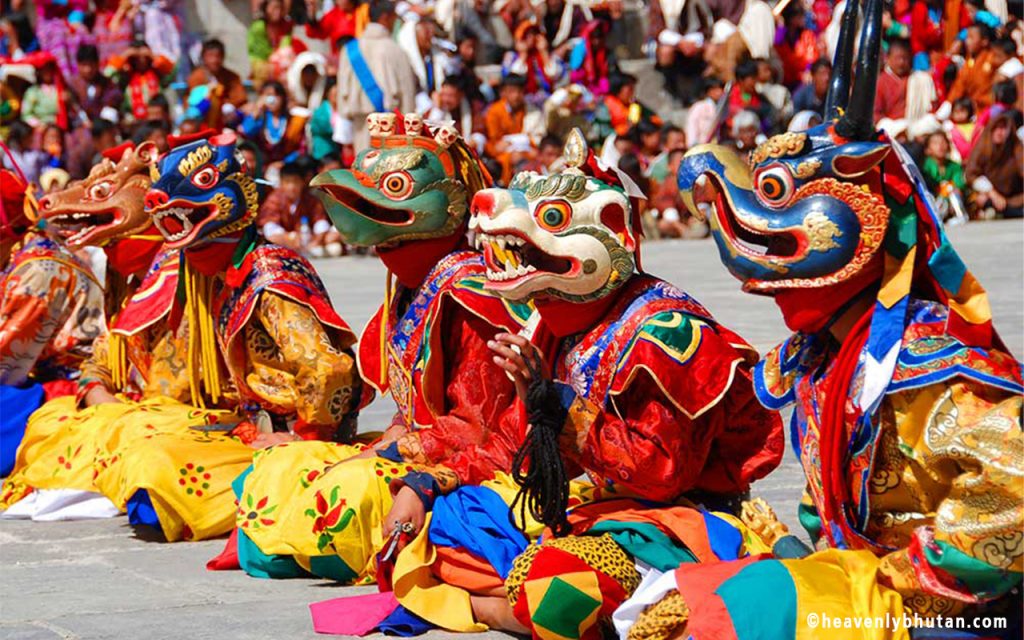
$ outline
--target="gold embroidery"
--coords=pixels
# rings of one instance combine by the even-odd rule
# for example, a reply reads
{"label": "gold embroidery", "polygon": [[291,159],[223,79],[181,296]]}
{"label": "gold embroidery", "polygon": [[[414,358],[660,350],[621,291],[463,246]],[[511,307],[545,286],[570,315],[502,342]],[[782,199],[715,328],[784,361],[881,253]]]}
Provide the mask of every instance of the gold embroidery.
{"label": "gold embroidery", "polygon": [[802,225],[808,239],[810,251],[826,251],[840,246],[834,239],[843,236],[837,225],[821,212],[813,211],[804,218]]}

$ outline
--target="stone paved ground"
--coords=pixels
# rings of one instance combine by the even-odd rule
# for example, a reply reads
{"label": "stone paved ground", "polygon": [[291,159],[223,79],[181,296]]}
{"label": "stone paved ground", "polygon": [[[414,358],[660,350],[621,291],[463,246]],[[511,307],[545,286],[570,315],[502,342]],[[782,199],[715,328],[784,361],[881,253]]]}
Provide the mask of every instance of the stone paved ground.
{"label": "stone paved ground", "polygon": [[[128,526],[124,517],[100,522],[50,523],[0,522],[0,638],[15,640],[62,638],[288,639],[313,638],[307,603],[359,592],[354,588],[341,588],[315,580],[266,581],[248,578],[238,572],[218,573],[204,571],[204,562],[222,549],[223,541],[171,545],[138,536]],[[644,263],[649,271],[683,286],[705,303],[723,322],[737,330],[763,352],[786,334],[770,300],[739,294],[736,282],[720,267],[712,242],[668,241],[645,246]],[[1024,237],[1021,222],[976,223],[950,232],[957,248],[993,297],[996,322],[1013,353],[1024,354],[1024,298],[1022,288]],[[385,274],[375,259],[347,258],[318,263],[338,308],[354,327],[361,328],[381,297]],[[801,474],[788,453],[784,466],[755,487],[755,493],[768,498],[792,522],[792,509],[802,489]],[[378,400],[364,418],[364,426],[379,426],[389,413],[386,400]],[[437,632],[431,639],[450,635]]]}

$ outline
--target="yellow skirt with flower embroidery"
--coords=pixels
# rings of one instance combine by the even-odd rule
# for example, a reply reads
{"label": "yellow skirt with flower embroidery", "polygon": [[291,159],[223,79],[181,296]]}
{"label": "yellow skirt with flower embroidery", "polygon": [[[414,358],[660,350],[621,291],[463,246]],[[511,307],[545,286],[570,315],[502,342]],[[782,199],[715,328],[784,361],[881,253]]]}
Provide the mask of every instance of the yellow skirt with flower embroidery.
{"label": "yellow skirt with flower embroidery", "polygon": [[248,573],[261,577],[292,577],[307,572],[346,583],[366,582],[374,579],[375,555],[384,544],[382,523],[392,504],[389,482],[414,468],[380,458],[355,458],[363,447],[310,441],[281,444],[258,452],[240,490],[237,523],[239,531],[239,562]]}
{"label": "yellow skirt with flower embroidery", "polygon": [[[238,554],[240,566],[251,575],[267,578],[287,578],[310,574],[346,583],[364,583],[373,581],[376,571],[376,553],[384,547],[383,522],[393,503],[389,483],[417,468],[413,465],[393,462],[380,457],[356,458],[363,447],[317,442],[300,442],[279,445],[256,453],[251,470],[236,486],[239,495],[238,526]],[[603,494],[589,483],[573,481],[570,488],[572,507],[598,498]],[[507,474],[497,473],[495,480],[483,483],[498,492],[509,505],[519,489]],[[542,527],[530,519],[529,535],[539,535]]]}
{"label": "yellow skirt with flower embroidery", "polygon": [[121,460],[118,452],[127,444],[155,433],[161,428],[187,431],[190,426],[217,422],[233,415],[229,412],[199,410],[166,397],[158,397],[139,402],[107,403],[77,410],[74,397],[61,397],[48,402],[30,416],[23,441],[19,448],[14,469],[5,481],[0,499],[0,508],[6,508],[22,499],[35,489],[68,489],[102,492],[96,482],[97,476],[104,468],[117,465]]}
{"label": "yellow skirt with flower embroidery", "polygon": [[159,527],[168,541],[208,539],[229,533],[234,525],[236,506],[232,483],[252,462],[253,449],[221,431],[203,429],[216,424],[230,424],[240,420],[235,412],[202,410],[179,404],[173,407],[162,407],[159,415],[147,414],[147,433],[142,437],[108,442],[109,447],[97,464],[95,486],[120,509],[127,509],[132,524],[147,524]]}

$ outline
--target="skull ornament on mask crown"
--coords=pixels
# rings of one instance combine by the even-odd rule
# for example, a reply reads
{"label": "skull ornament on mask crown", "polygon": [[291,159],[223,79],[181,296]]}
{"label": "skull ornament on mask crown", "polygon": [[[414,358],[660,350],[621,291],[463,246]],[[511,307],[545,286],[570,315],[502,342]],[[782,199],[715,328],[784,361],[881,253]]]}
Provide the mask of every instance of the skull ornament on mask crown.
{"label": "skull ornament on mask crown", "polygon": [[372,113],[367,116],[367,127],[371,137],[385,137],[393,135],[396,130],[397,115],[392,113]]}
{"label": "skull ornament on mask crown", "polygon": [[424,127],[424,121],[422,116],[417,113],[409,113],[404,115],[403,120],[406,135],[415,136],[421,135]]}
{"label": "skull ornament on mask crown", "polygon": [[440,147],[447,148],[454,144],[460,137],[457,129],[451,124],[445,124],[440,127],[437,130],[434,137]]}

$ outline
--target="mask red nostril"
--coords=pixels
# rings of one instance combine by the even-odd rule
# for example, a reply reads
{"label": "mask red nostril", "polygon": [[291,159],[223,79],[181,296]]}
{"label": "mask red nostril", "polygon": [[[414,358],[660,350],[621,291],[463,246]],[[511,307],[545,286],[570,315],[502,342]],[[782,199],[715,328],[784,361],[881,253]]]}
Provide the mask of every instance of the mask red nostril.
{"label": "mask red nostril", "polygon": [[479,192],[474,197],[471,204],[471,210],[475,215],[479,215],[487,217],[491,217],[494,207],[494,195],[487,193]]}
{"label": "mask red nostril", "polygon": [[145,195],[145,205],[146,209],[151,210],[166,204],[169,200],[168,195],[162,191],[152,190]]}
{"label": "mask red nostril", "polygon": [[43,197],[39,202],[40,209],[44,211],[50,209],[52,205],[48,197]]}

